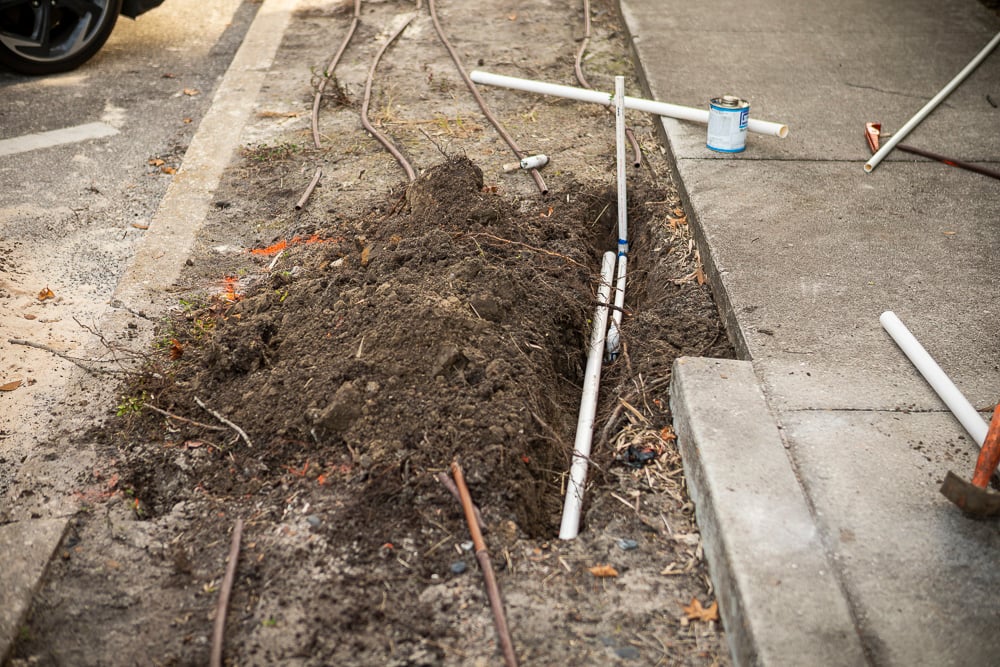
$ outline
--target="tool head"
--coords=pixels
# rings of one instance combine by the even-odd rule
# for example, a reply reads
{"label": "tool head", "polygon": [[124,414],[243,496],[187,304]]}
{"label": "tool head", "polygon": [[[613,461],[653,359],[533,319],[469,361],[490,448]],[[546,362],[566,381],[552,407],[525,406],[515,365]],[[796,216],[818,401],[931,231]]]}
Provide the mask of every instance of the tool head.
{"label": "tool head", "polygon": [[1000,493],[995,493],[966,481],[949,471],[940,490],[942,494],[956,505],[968,516],[974,518],[985,518],[1000,516]]}
{"label": "tool head", "polygon": [[881,130],[881,123],[867,122],[865,125],[865,137],[872,153],[876,153],[879,149]]}

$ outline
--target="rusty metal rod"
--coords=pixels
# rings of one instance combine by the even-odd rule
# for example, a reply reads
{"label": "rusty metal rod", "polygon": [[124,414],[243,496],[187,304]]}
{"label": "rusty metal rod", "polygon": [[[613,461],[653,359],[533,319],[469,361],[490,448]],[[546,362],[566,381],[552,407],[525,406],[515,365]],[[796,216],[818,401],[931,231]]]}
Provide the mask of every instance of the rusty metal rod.
{"label": "rusty metal rod", "polygon": [[457,459],[451,463],[451,470],[460,495],[463,509],[473,542],[476,557],[480,564],[487,592],[506,665],[510,667],[516,667],[518,663],[509,630],[506,621],[498,583],[497,583],[488,552],[477,521],[471,496],[467,487],[462,469]]}
{"label": "rusty metal rod", "polygon": [[[436,31],[442,43],[448,51],[460,74],[484,115],[508,145],[519,161],[525,156],[497,118],[493,115],[485,101],[480,94],[476,86],[467,73],[458,55],[446,37],[438,19],[434,0],[428,0],[429,11]],[[548,194],[548,189],[537,168],[529,170],[542,196]]]}

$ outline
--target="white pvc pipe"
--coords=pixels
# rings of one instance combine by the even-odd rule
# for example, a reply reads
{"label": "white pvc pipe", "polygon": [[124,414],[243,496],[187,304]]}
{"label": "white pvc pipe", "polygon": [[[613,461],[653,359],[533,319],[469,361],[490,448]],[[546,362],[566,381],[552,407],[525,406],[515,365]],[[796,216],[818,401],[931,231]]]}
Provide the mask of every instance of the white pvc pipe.
{"label": "white pvc pipe", "polygon": [[593,326],[586,367],[569,481],[566,491],[559,538],[567,540],[575,538],[578,534],[584,491],[589,463],[607,323],[608,305],[614,271],[615,255],[612,251],[603,254],[600,284],[597,297],[598,304],[593,321]]}
{"label": "white pvc pipe", "polygon": [[[480,71],[472,71],[469,77],[477,83],[559,97],[609,106],[613,103],[612,95],[603,92],[506,76]],[[707,124],[709,113],[707,109],[700,109],[626,96],[624,100],[626,108],[668,117]],[[748,122],[748,131],[783,138],[788,135],[788,127],[784,124],[750,118]]]}
{"label": "white pvc pipe", "polygon": [[969,402],[914,336],[892,311],[884,311],[879,318],[882,325],[950,410],[977,444],[981,447],[985,439],[988,429],[987,423]]}
{"label": "white pvc pipe", "polygon": [[626,148],[624,92],[624,76],[616,76],[614,101],[616,124],[616,158],[618,229],[617,252],[618,262],[614,301],[615,308],[611,314],[612,320],[606,343],[606,359],[610,362],[618,357],[621,342],[620,329],[624,305],[628,243],[627,223]]}
{"label": "white pvc pipe", "polygon": [[893,149],[904,138],[952,92],[965,80],[968,76],[992,51],[1000,42],[1000,32],[977,54],[973,60],[901,128],[864,164],[865,173],[870,173]]}

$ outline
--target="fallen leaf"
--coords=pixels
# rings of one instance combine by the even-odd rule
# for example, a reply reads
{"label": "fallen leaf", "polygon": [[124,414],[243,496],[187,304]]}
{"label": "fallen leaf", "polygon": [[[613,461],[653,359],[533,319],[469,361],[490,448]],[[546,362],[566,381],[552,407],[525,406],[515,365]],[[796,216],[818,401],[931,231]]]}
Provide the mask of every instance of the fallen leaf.
{"label": "fallen leaf", "polygon": [[369,260],[370,254],[370,246],[366,246],[361,252],[361,256],[360,260],[362,266],[367,266]]}
{"label": "fallen leaf", "polygon": [[588,569],[593,576],[601,578],[618,577],[618,572],[612,566],[605,564],[601,564]]}
{"label": "fallen leaf", "polygon": [[943,231],[942,233],[945,235],[954,235],[958,232],[952,231]]}
{"label": "fallen leaf", "polygon": [[37,297],[39,301],[43,301],[54,298],[55,296],[54,292],[47,286],[42,290],[40,291]]}
{"label": "fallen leaf", "polygon": [[21,380],[14,380],[16,381],[9,382],[0,386],[0,390],[5,392],[14,391],[22,385],[23,381]]}
{"label": "fallen leaf", "polygon": [[183,347],[177,339],[171,339],[171,345],[169,349],[169,356],[171,360],[176,360],[180,358],[183,354]]}
{"label": "fallen leaf", "polygon": [[691,604],[687,606],[682,606],[688,620],[715,621],[719,619],[717,601],[712,603],[707,609],[702,607],[700,601],[696,598],[692,598]]}
{"label": "fallen leaf", "polygon": [[167,174],[171,174],[171,175],[176,173],[176,169],[172,167],[168,166],[161,166],[160,169],[162,173]]}
{"label": "fallen leaf", "polygon": [[24,313],[24,318],[28,320],[35,320],[37,317],[37,315],[30,313]]}
{"label": "fallen leaf", "polygon": [[184,89],[183,90],[183,94],[189,96],[195,96],[199,94],[200,92],[199,90],[191,88],[186,88]]}
{"label": "fallen leaf", "polygon": [[159,158],[152,158],[148,160],[148,164],[152,166],[161,166],[165,164],[165,161]]}
{"label": "fallen leaf", "polygon": [[660,438],[665,441],[668,442],[676,440],[676,435],[673,431],[672,426],[668,425],[661,429]]}
{"label": "fallen leaf", "polygon": [[540,217],[545,218],[547,218],[551,216],[554,210],[554,207],[550,206],[549,206],[547,211],[546,213],[542,213],[541,212]]}
{"label": "fallen leaf", "polygon": [[512,21],[516,21],[518,16],[517,13],[513,13],[507,16],[508,20]]}
{"label": "fallen leaf", "polygon": [[205,444],[201,441],[188,440],[184,443],[185,447],[192,449],[201,447]]}
{"label": "fallen leaf", "polygon": [[132,223],[132,225],[131,226],[137,229],[142,230],[148,230],[149,226],[148,224],[138,223]]}
{"label": "fallen leaf", "polygon": [[193,119],[189,117],[186,117],[182,119],[184,124],[189,124],[193,122]]}

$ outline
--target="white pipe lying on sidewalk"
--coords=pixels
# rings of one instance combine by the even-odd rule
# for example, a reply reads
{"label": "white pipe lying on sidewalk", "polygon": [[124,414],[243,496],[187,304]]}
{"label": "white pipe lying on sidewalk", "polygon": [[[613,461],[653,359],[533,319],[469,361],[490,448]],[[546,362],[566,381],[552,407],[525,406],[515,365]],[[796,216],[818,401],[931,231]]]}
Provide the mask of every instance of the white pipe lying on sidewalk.
{"label": "white pipe lying on sidewalk", "polygon": [[892,311],[884,311],[879,318],[882,325],[955,416],[979,447],[983,445],[988,429],[987,423],[969,402],[914,336]]}
{"label": "white pipe lying on sidewalk", "polygon": [[606,342],[606,361],[613,361],[619,355],[621,342],[620,329],[624,307],[628,245],[627,222],[627,195],[625,154],[626,150],[624,91],[624,76],[616,76],[614,101],[616,121],[616,160],[617,182],[618,235],[617,244],[617,276],[614,300],[614,309],[611,314],[611,322]]}
{"label": "white pipe lying on sidewalk", "polygon": [[965,80],[968,76],[992,51],[1000,42],[1000,31],[995,37],[978,53],[972,61],[938,93],[882,146],[864,165],[865,172],[870,173],[893,149],[904,138],[921,122],[956,88]]}
{"label": "white pipe lying on sidewalk", "polygon": [[566,491],[559,538],[565,540],[574,539],[578,534],[584,491],[589,463],[601,370],[605,343],[608,307],[615,265],[615,253],[606,251],[603,256],[600,285],[597,296],[598,306],[595,313],[586,367],[569,481]]}
{"label": "white pipe lying on sidewalk", "polygon": [[[476,83],[548,95],[609,106],[613,104],[613,96],[603,92],[494,74],[477,70],[470,73],[471,79]],[[700,109],[626,96],[624,99],[626,108],[668,117],[707,124],[709,115],[708,109]],[[748,131],[783,138],[788,135],[788,127],[784,124],[750,118],[748,122]]]}

